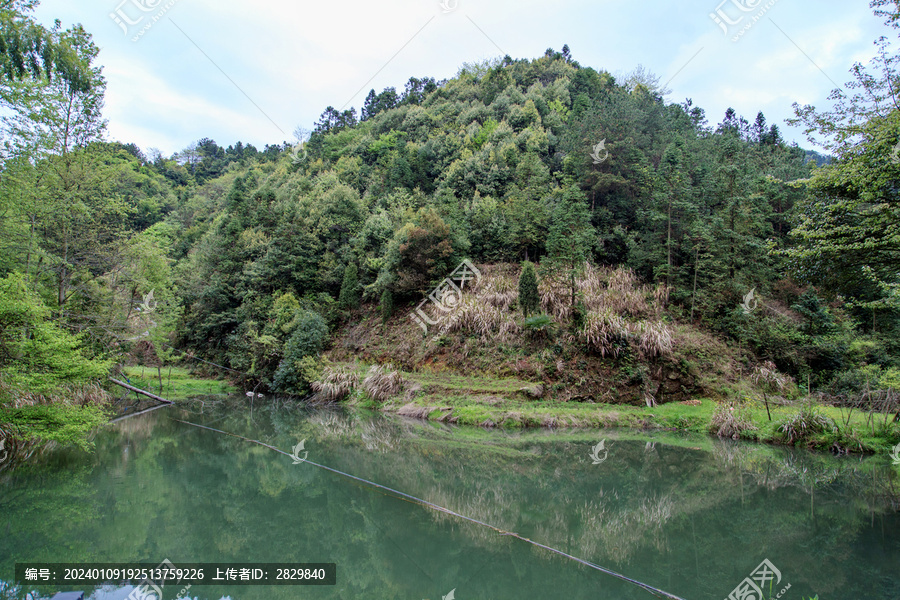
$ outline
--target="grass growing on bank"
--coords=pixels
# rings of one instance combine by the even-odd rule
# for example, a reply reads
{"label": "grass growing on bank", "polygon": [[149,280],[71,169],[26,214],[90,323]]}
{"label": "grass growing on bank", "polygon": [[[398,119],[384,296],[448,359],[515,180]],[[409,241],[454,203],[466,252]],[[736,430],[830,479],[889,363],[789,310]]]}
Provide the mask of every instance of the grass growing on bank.
{"label": "grass growing on bank", "polygon": [[[652,407],[617,404],[561,401],[540,384],[519,379],[484,376],[470,377],[447,373],[398,371],[404,383],[401,392],[384,401],[376,401],[360,386],[346,394],[346,404],[394,412],[404,416],[468,425],[507,428],[540,427],[625,427],[716,434],[720,428],[722,415],[740,414],[741,425],[722,435],[767,443],[793,445],[845,453],[884,453],[900,441],[900,424],[892,422],[892,415],[873,414],[798,401],[787,404],[776,404],[770,400],[768,412],[762,400],[750,400],[739,403],[724,403],[706,398],[664,404]],[[355,373],[361,382],[367,371],[366,364],[341,364],[342,369]]]}
{"label": "grass growing on bank", "polygon": [[20,446],[50,441],[66,445],[74,444],[86,449],[90,447],[88,436],[93,429],[108,419],[107,403],[109,396],[103,389],[93,383],[63,385],[50,390],[45,388],[41,392],[24,390],[15,386],[9,386],[0,379],[0,444],[0,457],[8,459],[16,454]]}
{"label": "grass growing on bank", "polygon": [[126,378],[125,382],[142,389],[172,401],[184,400],[195,396],[230,394],[240,391],[227,380],[202,378],[193,375],[189,369],[181,367],[163,367],[158,371],[156,367],[131,366],[123,368],[123,373]]}

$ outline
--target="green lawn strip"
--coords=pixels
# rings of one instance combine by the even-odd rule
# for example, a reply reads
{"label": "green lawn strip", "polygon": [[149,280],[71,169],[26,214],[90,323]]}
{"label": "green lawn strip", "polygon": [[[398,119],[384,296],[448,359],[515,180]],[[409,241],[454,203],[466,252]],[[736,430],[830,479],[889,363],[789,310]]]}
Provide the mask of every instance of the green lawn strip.
{"label": "green lawn strip", "polygon": [[159,378],[156,368],[152,367],[130,366],[123,369],[125,375],[132,385],[172,401],[185,400],[195,396],[231,394],[240,391],[227,380],[215,379],[206,379],[193,376],[188,369],[180,367],[171,367],[171,378],[169,367],[162,367],[162,389],[160,389]]}
{"label": "green lawn strip", "polygon": [[[413,405],[431,409],[427,415],[428,420],[453,422],[463,425],[491,425],[504,429],[518,429],[532,427],[568,427],[657,429],[706,434],[712,433],[710,425],[718,401],[703,398],[698,406],[674,402],[652,407],[617,404],[581,402],[561,402],[550,399],[531,399],[522,391],[541,384],[512,378],[494,378],[487,376],[466,376],[453,373],[417,372],[401,371],[402,376],[408,381],[420,385],[410,398]],[[855,411],[846,419],[847,411],[836,407],[818,406],[817,410],[837,424],[837,431],[826,431],[808,436],[796,444],[828,451],[835,443],[852,451],[881,453],[888,450],[900,440],[900,426],[883,428],[884,415],[875,415],[875,434],[867,413]],[[762,399],[749,402],[749,412],[756,429],[743,431],[740,438],[783,445],[788,442],[781,425],[800,410],[800,404],[781,405],[770,400],[768,414]],[[361,392],[351,396],[349,404],[395,412],[410,402],[405,398],[378,405]],[[368,365],[355,363],[355,368],[363,379]],[[846,422],[856,437],[849,437]]]}

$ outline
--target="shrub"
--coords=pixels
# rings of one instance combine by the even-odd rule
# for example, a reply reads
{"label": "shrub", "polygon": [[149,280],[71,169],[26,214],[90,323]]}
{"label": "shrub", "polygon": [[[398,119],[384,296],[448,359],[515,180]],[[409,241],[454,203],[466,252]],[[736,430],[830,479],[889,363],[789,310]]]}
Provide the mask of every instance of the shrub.
{"label": "shrub", "polygon": [[313,381],[310,385],[311,389],[315,392],[323,399],[329,402],[333,402],[341,400],[353,391],[353,389],[359,385],[359,378],[356,372],[352,368],[344,367],[333,368],[331,367],[326,367],[323,374],[317,381]]}
{"label": "shrub", "polygon": [[627,341],[628,333],[628,328],[623,318],[608,310],[592,312],[587,315],[581,333],[582,340],[590,347],[600,352],[604,357],[608,354],[617,357]]}
{"label": "shrub", "polygon": [[820,412],[818,407],[810,402],[806,402],[800,407],[799,411],[782,421],[779,428],[785,435],[789,443],[793,444],[800,441],[806,441],[818,434],[836,431],[837,427],[833,420]]}
{"label": "shrub", "polygon": [[52,395],[58,392],[63,385],[70,384],[79,385],[102,379],[106,376],[112,361],[89,357],[82,336],[75,335],[51,321],[51,310],[31,288],[23,275],[12,274],[0,279],[0,368],[6,385],[20,393]]}
{"label": "shrub", "polygon": [[363,387],[367,394],[377,402],[382,402],[398,394],[402,389],[404,381],[398,370],[394,369],[392,365],[380,366],[382,365],[373,365],[369,370],[363,382]]}
{"label": "shrub", "polygon": [[522,271],[518,282],[519,290],[519,305],[526,317],[536,312],[540,306],[540,296],[539,296],[537,279],[533,263],[526,261],[523,265]]}
{"label": "shrub", "polygon": [[314,358],[318,356],[323,349],[328,333],[328,328],[324,319],[321,315],[308,310],[299,310],[296,317],[297,326],[285,345],[283,357],[274,375],[272,387],[275,392],[291,394],[303,394],[307,392],[310,381],[309,375],[304,373],[304,364],[300,361],[307,357]]}
{"label": "shrub", "polygon": [[543,314],[528,317],[524,320],[523,325],[524,330],[533,335],[549,337],[553,336],[557,330],[557,324],[549,315]]}
{"label": "shrub", "polygon": [[728,402],[717,405],[712,416],[710,424],[710,431],[715,433],[719,438],[730,437],[733,439],[738,439],[744,431],[750,431],[759,429],[753,424],[749,409],[744,402]]}
{"label": "shrub", "polygon": [[385,322],[393,315],[394,307],[393,294],[390,289],[386,289],[381,293],[380,306],[382,321]]}

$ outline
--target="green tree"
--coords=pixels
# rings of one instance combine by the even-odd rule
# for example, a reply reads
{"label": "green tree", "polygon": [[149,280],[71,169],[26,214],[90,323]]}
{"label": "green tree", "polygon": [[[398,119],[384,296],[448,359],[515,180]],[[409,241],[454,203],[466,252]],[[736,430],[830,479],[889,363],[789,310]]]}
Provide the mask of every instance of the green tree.
{"label": "green tree", "polygon": [[526,317],[533,313],[537,312],[540,306],[540,299],[537,278],[533,263],[527,261],[523,263],[518,285],[519,289],[518,303]]}
{"label": "green tree", "polygon": [[110,366],[109,361],[90,358],[83,348],[83,339],[68,332],[51,321],[51,312],[21,274],[12,274],[0,279],[0,368],[3,384],[14,393],[54,394],[64,385],[94,382],[106,376]]}
{"label": "green tree", "polygon": [[355,263],[350,263],[345,267],[344,274],[339,296],[339,307],[343,310],[352,310],[358,308],[361,300],[361,295],[362,289],[359,283],[358,276],[358,270]]}
{"label": "green tree", "polygon": [[547,264],[555,274],[563,276],[569,282],[571,305],[574,309],[576,301],[576,281],[595,243],[595,231],[590,222],[590,213],[584,198],[584,194],[571,186],[567,186],[561,192],[553,209],[547,242]]}
{"label": "green tree", "polygon": [[[893,49],[887,36],[876,41],[878,50],[869,68],[858,63],[851,68],[854,79],[845,86],[853,93],[835,90],[830,97],[835,101],[830,110],[821,111],[812,106],[794,105],[795,118],[789,123],[803,125],[810,141],[829,150],[836,157],[833,162],[816,171],[809,182],[807,198],[801,203],[792,235],[798,244],[783,251],[796,266],[801,279],[822,285],[866,302],[873,308],[888,305],[900,309],[900,204],[896,191],[900,182],[900,110],[900,89],[898,85],[900,57]],[[876,15],[886,17],[886,23],[896,29],[900,23],[900,7],[894,2],[878,0],[872,2]]]}
{"label": "green tree", "polygon": [[387,288],[383,290],[380,299],[380,308],[382,320],[384,323],[393,315],[394,307],[393,294],[390,289]]}
{"label": "green tree", "polygon": [[328,327],[323,317],[315,312],[301,309],[296,316],[296,327],[285,346],[282,360],[274,374],[272,386],[273,390],[280,393],[295,394],[305,394],[308,390],[309,382],[304,359],[317,359],[324,347],[328,334]]}
{"label": "green tree", "polygon": [[88,90],[91,84],[87,66],[77,52],[73,50],[60,30],[58,20],[53,29],[48,30],[34,21],[32,14],[38,0],[9,0],[0,5],[0,86],[8,86],[13,82],[24,78],[52,80],[54,76],[60,79],[71,89],[83,92]]}

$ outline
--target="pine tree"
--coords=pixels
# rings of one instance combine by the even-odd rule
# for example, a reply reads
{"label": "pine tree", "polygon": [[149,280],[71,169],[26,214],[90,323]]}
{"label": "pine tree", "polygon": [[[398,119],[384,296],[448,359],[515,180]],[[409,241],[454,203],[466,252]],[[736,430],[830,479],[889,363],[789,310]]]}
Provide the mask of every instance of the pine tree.
{"label": "pine tree", "polygon": [[557,201],[553,211],[547,242],[548,261],[551,269],[565,276],[569,283],[571,299],[571,306],[575,308],[576,279],[583,267],[595,242],[596,233],[590,222],[590,213],[582,193],[573,186],[568,186],[563,190],[561,198]]}
{"label": "pine tree", "polygon": [[358,308],[361,300],[361,289],[358,278],[358,270],[355,263],[350,263],[345,267],[342,284],[339,295],[339,307],[343,310],[352,310]]}
{"label": "pine tree", "polygon": [[540,299],[538,289],[537,279],[533,263],[526,261],[523,265],[522,271],[519,280],[519,305],[523,312],[524,316],[528,317],[529,315],[538,311],[540,304]]}
{"label": "pine tree", "polygon": [[382,293],[380,303],[381,314],[383,323],[386,323],[389,318],[393,315],[394,309],[393,295],[390,289],[386,288]]}

